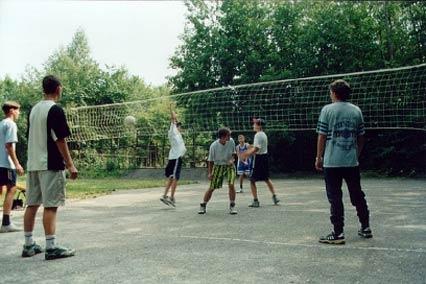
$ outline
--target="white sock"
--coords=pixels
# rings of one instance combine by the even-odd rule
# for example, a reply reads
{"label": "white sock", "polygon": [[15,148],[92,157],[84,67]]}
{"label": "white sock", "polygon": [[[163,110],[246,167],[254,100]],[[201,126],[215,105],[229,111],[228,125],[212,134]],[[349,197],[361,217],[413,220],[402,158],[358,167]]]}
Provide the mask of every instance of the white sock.
{"label": "white sock", "polygon": [[51,249],[55,247],[56,243],[56,236],[54,235],[46,235],[46,249]]}
{"label": "white sock", "polygon": [[24,232],[25,240],[25,244],[26,246],[30,246],[30,245],[34,244],[33,236],[32,232]]}

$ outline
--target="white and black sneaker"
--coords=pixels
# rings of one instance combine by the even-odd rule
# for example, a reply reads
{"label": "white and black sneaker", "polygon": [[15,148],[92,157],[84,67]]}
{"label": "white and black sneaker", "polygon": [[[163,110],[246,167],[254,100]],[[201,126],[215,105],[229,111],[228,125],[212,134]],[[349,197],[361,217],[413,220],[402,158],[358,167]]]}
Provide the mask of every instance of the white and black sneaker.
{"label": "white and black sneaker", "polygon": [[345,244],[345,240],[344,233],[339,233],[341,234],[337,235],[333,232],[332,231],[329,235],[320,237],[319,241],[320,243],[333,244]]}
{"label": "white and black sneaker", "polygon": [[358,235],[364,238],[372,238],[373,236],[371,229],[368,227],[364,227],[366,228],[362,228],[358,231]]}
{"label": "white and black sneaker", "polygon": [[170,205],[170,201],[168,197],[169,196],[162,196],[160,199],[160,201],[164,203],[166,205],[170,206],[171,204]]}
{"label": "white and black sneaker", "polygon": [[199,208],[198,214],[205,214],[206,212],[206,205],[205,203],[201,203],[200,206],[200,210]]}
{"label": "white and black sneaker", "polygon": [[230,211],[228,212],[232,215],[236,215],[238,213],[235,208],[235,206],[230,206]]}

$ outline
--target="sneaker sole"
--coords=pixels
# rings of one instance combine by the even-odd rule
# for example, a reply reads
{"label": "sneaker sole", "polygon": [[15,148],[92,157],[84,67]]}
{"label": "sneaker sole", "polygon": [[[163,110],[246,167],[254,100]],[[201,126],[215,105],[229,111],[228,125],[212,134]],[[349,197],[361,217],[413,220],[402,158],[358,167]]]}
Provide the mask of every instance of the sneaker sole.
{"label": "sneaker sole", "polygon": [[319,240],[320,243],[328,244],[339,245],[343,245],[345,244],[345,240],[338,240],[334,241],[326,240]]}
{"label": "sneaker sole", "polygon": [[371,234],[365,234],[359,233],[357,234],[363,238],[368,239],[373,237],[373,235]]}
{"label": "sneaker sole", "polygon": [[161,202],[168,206],[170,206],[170,205],[166,200],[162,200],[160,199]]}
{"label": "sneaker sole", "polygon": [[49,255],[45,255],[45,260],[52,260],[66,258],[75,256],[75,251],[67,255],[62,255],[58,256],[54,255],[50,256]]}

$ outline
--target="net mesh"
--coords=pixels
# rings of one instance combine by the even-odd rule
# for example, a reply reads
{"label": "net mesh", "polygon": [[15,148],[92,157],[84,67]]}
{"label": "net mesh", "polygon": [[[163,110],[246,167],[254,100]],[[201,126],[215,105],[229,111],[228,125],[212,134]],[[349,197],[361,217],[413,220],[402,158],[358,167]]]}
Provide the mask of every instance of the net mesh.
{"label": "net mesh", "polygon": [[[248,131],[252,128],[251,121],[254,116],[266,119],[268,131],[287,130],[291,131],[306,130],[314,130],[322,107],[330,102],[328,86],[334,79],[344,79],[351,85],[353,92],[350,101],[360,107],[364,115],[366,129],[413,129],[426,131],[426,64],[390,69],[293,79],[225,87],[160,97],[141,101],[95,106],[73,108],[66,111],[72,134],[69,140],[76,141],[98,140],[124,137],[138,133],[144,135],[160,135],[167,131],[170,107],[177,111],[186,129],[196,132],[212,132],[223,126],[227,126],[233,131]],[[134,126],[124,124],[125,116],[133,115],[137,121]]]}

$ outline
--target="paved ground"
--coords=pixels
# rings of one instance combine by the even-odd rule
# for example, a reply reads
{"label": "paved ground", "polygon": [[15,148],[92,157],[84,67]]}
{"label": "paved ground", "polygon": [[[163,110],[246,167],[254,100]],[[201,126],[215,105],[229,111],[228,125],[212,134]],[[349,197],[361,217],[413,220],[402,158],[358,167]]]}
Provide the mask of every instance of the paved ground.
{"label": "paved ground", "polygon": [[[260,188],[261,207],[257,209],[248,208],[250,193],[238,194],[237,205],[240,213],[235,216],[228,215],[226,190],[216,192],[205,216],[195,214],[207,184],[188,185],[181,188],[178,194],[178,209],[172,209],[164,206],[158,200],[162,189],[126,191],[94,199],[71,202],[60,212],[58,226],[58,238],[61,243],[75,247],[78,253],[74,258],[45,262],[43,254],[26,260],[19,257],[23,238],[21,233],[0,234],[0,283],[343,283],[426,283],[426,180],[390,179],[364,179],[363,182],[372,214],[373,239],[363,240],[357,236],[358,225],[354,209],[345,194],[347,244],[343,246],[330,246],[317,243],[318,236],[329,231],[328,216],[328,204],[325,198],[322,181],[318,179],[287,179],[274,181],[283,202],[282,206],[273,206],[269,193],[262,184]],[[39,219],[35,233],[36,240],[44,246],[44,242],[41,224]],[[14,220],[21,220],[22,212],[15,212]]]}

